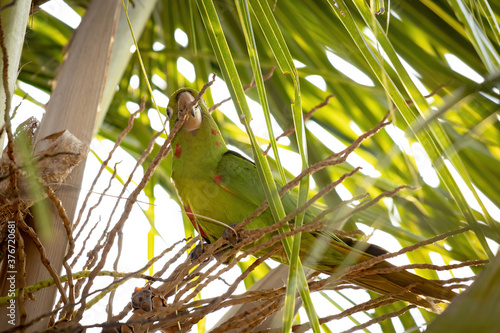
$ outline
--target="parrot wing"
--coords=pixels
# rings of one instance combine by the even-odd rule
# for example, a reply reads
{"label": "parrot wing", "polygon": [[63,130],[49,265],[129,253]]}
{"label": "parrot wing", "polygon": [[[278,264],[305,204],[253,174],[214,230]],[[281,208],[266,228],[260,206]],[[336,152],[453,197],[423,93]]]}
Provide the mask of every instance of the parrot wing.
{"label": "parrot wing", "polygon": [[224,189],[245,200],[257,206],[259,206],[266,198],[254,163],[237,153],[229,150],[223,155],[218,164],[216,174],[219,183]]}
{"label": "parrot wing", "polygon": [[[226,190],[258,207],[266,198],[255,164],[236,152],[228,151],[223,156],[219,162],[217,169],[217,175],[220,185]],[[405,271],[400,271],[387,274],[378,274],[357,278],[354,282],[366,288],[382,294],[401,292],[402,288],[414,283],[416,286],[412,291],[435,298],[451,300],[457,295],[452,291],[424,278]],[[329,254],[337,254],[322,260],[325,264],[339,263],[350,254],[356,257],[355,261],[359,263],[385,253],[385,250],[375,245],[348,238],[340,237],[331,232],[326,231],[310,232],[312,238],[323,238],[330,247]],[[418,296],[411,291],[400,294],[397,298],[404,300],[429,308],[429,301]],[[282,198],[282,202],[287,215],[297,207],[296,197],[287,192]],[[388,268],[395,267],[386,261],[376,264],[375,268]],[[305,216],[305,222],[312,220],[316,214],[308,209]],[[328,271],[322,270],[326,273],[334,273],[336,264],[332,264]],[[276,183],[279,190],[283,187]]]}
{"label": "parrot wing", "polygon": [[[253,204],[258,208],[266,198],[266,196],[259,177],[256,166],[254,163],[238,153],[229,150],[224,154],[219,162],[217,169],[217,176],[220,181],[219,185],[221,185],[224,189]],[[296,208],[296,201],[294,197],[287,192],[281,199],[287,214]],[[280,184],[276,182],[278,190],[282,188]]]}
{"label": "parrot wing", "polygon": [[[261,205],[266,198],[257,170],[256,165],[251,161],[239,154],[233,151],[228,151],[222,157],[218,165],[217,172],[217,176],[220,180],[219,185],[226,190],[241,198],[257,207]],[[287,191],[281,198],[286,215],[290,213],[297,208],[297,199]],[[352,249],[335,234],[328,232],[320,232],[326,234],[336,242],[340,243],[347,254]],[[319,212],[318,209],[314,207],[310,207],[305,213],[304,222],[312,221]],[[276,185],[279,191],[282,187],[277,181]]]}

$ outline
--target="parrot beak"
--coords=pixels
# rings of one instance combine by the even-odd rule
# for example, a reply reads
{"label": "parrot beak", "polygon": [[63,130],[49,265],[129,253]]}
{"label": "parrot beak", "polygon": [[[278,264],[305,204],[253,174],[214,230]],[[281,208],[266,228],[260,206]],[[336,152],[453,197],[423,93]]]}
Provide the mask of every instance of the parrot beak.
{"label": "parrot beak", "polygon": [[[200,128],[202,124],[202,116],[201,111],[198,104],[187,110],[187,119],[185,120],[184,127],[185,130],[192,132]],[[186,91],[179,94],[178,99],[178,103],[179,111],[186,111],[186,108],[193,102],[195,98],[190,92]]]}

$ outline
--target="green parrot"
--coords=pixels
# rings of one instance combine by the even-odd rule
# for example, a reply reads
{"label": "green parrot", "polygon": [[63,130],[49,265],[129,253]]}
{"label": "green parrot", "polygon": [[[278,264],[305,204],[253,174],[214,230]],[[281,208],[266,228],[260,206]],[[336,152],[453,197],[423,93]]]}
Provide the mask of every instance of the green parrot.
{"label": "green parrot", "polygon": [[[171,131],[178,119],[180,110],[187,113],[186,120],[172,140],[172,172],[171,176],[188,217],[204,239],[209,242],[213,242],[222,236],[226,226],[243,221],[250,214],[266,199],[255,164],[239,154],[228,149],[220,132],[205,103],[202,99],[190,109],[186,110],[196,98],[197,90],[185,88],[176,91],[170,98],[167,111]],[[302,233],[300,258],[304,266],[331,275],[350,253],[356,253],[357,263],[366,261],[387,252],[377,246],[323,231]],[[426,298],[451,301],[456,295],[454,291],[406,271],[357,277],[353,282],[364,288],[382,294],[400,292],[411,284],[416,284],[412,289],[397,296],[397,298],[436,311],[436,306]],[[268,209],[246,226],[247,230],[268,227],[276,222]],[[296,198],[292,194],[288,193],[281,197],[286,214],[297,208]],[[287,265],[288,261],[284,251],[280,250],[272,258]],[[304,215],[304,224],[312,220],[318,213],[310,208]],[[389,268],[394,266],[384,260],[373,268]],[[261,243],[271,238],[272,234],[266,236],[256,243]],[[283,187],[276,182],[278,188]]]}

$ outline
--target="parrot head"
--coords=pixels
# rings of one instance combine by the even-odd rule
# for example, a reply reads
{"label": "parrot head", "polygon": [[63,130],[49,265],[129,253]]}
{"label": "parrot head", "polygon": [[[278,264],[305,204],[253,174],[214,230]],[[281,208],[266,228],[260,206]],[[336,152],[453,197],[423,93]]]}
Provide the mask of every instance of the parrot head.
{"label": "parrot head", "polygon": [[201,99],[195,103],[195,98],[199,92],[190,88],[181,88],[171,95],[167,109],[167,115],[169,119],[170,126],[170,134],[178,122],[184,117],[184,121],[172,139],[171,145],[173,152],[173,165],[182,165],[177,168],[184,170],[186,179],[196,177],[196,173],[208,168],[208,165],[215,164],[218,158],[227,151],[227,147],[222,137],[219,129],[208,109],[205,101]]}
{"label": "parrot head", "polygon": [[201,127],[205,119],[210,116],[207,107],[206,102],[201,98],[196,104],[192,105],[198,92],[196,90],[189,88],[182,88],[173,93],[169,101],[167,109],[167,116],[169,119],[171,131],[179,118],[180,113],[185,112],[186,114],[186,119],[181,129],[190,132],[194,132]]}

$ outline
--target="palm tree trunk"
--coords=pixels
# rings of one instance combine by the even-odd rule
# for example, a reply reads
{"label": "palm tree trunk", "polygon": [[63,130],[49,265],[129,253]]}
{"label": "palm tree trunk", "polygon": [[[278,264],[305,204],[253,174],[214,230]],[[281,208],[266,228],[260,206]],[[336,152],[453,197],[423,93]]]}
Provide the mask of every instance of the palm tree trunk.
{"label": "palm tree trunk", "polygon": [[[0,129],[4,124],[4,115],[6,112],[6,102],[12,98],[15,88],[21,55],[24,43],[24,38],[31,4],[31,0],[19,0],[10,6],[1,11],[1,29],[3,33],[4,44],[7,52],[8,67],[7,72],[7,86],[2,79],[0,93]],[[3,51],[0,55],[0,67],[3,72],[4,62]],[[0,7],[6,6],[10,1],[1,0]],[[0,138],[0,147],[3,147],[3,139],[5,135]],[[8,88],[6,92],[5,86]],[[7,92],[10,96],[6,96]]]}
{"label": "palm tree trunk", "polygon": [[[19,0],[9,6],[10,1],[0,1],[0,7],[7,6],[0,13],[0,32],[2,35],[2,50],[0,53],[0,66],[2,73],[2,78],[0,86],[0,128],[2,128],[2,134],[0,137],[0,147],[3,147],[5,135],[4,134],[5,117],[8,117],[15,88],[24,39],[31,4],[31,0]],[[0,295],[5,295],[9,292],[10,285],[7,274],[7,261],[3,260],[1,264],[0,277]],[[7,315],[10,311],[5,305],[0,308],[0,329],[9,327],[9,319]]]}
{"label": "palm tree trunk", "polygon": [[[38,132],[37,141],[47,136],[60,131],[68,130],[85,144],[90,144],[92,137],[106,78],[115,31],[121,8],[121,0],[94,0],[91,4],[80,25],[76,31],[66,60],[63,65],[50,101],[46,108],[46,113]],[[67,234],[56,209],[50,203],[51,208],[50,219],[53,223],[50,237],[41,240],[51,265],[58,274],[61,270],[62,261],[67,249]],[[80,190],[85,164],[76,167],[63,187],[57,191],[57,195],[61,200],[69,220],[73,220]],[[25,237],[26,267],[26,285],[30,285],[51,277],[41,261],[38,250],[30,238]],[[26,301],[27,322],[49,311],[53,306],[57,289],[52,286],[35,293],[36,301]],[[45,318],[29,328],[35,332],[47,327],[49,317]],[[47,147],[37,146],[37,152]],[[0,317],[5,319],[5,313],[0,313]],[[5,312],[5,307],[0,310]]]}

